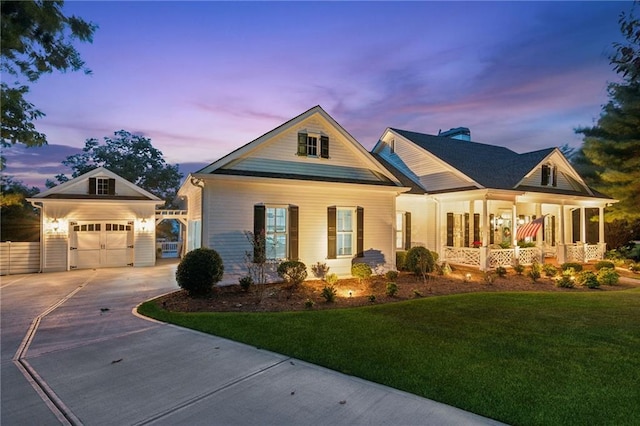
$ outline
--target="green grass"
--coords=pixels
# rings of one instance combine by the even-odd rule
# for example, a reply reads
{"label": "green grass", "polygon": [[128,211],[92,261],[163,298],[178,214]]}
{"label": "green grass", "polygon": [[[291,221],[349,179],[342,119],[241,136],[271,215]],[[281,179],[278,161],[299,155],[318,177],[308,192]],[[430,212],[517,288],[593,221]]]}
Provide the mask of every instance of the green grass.
{"label": "green grass", "polygon": [[483,293],[437,297],[363,308],[279,313],[167,313],[150,301],[142,305],[139,311],[154,318],[224,337],[283,354],[442,402],[511,424],[530,425],[640,424],[640,289],[626,291],[579,293]]}

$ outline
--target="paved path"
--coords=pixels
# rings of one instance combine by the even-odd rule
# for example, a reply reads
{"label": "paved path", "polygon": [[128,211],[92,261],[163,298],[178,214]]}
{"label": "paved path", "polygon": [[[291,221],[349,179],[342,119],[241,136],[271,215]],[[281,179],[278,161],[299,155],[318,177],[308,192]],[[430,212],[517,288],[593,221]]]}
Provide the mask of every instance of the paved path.
{"label": "paved path", "polygon": [[308,424],[319,425],[354,424],[489,425],[498,423],[455,408],[273,353],[212,336],[136,317],[131,311],[139,302],[177,288],[173,278],[176,263],[167,263],[151,268],[121,268],[1,277],[1,425],[48,424],[128,424],[287,425]]}

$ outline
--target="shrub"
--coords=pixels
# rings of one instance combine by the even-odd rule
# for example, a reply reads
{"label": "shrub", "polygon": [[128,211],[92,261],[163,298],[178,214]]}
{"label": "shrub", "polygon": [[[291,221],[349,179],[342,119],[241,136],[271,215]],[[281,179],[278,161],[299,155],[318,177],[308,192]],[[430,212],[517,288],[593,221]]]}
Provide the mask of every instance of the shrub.
{"label": "shrub", "polygon": [[594,268],[598,271],[604,268],[606,268],[615,269],[615,265],[614,262],[605,260],[601,261],[600,261],[595,264]]}
{"label": "shrub", "polygon": [[531,268],[528,275],[535,282],[541,277],[541,273],[542,269],[541,265],[537,262],[533,262],[530,268]]}
{"label": "shrub", "polygon": [[198,248],[187,253],[180,262],[176,270],[176,280],[178,284],[182,289],[186,290],[191,297],[200,296],[204,296],[210,294],[215,284],[221,280],[224,270],[222,259],[215,250],[207,248]]}
{"label": "shrub", "polygon": [[312,300],[308,298],[305,301],[305,308],[310,309],[314,306],[315,302]]}
{"label": "shrub", "polygon": [[405,251],[396,251],[396,268],[399,270],[406,270],[406,268],[405,264],[407,252]]}
{"label": "shrub", "polygon": [[597,277],[593,272],[589,271],[583,271],[578,273],[576,277],[576,281],[579,285],[588,287],[589,288],[596,288],[600,285]]}
{"label": "shrub", "polygon": [[522,265],[518,263],[516,263],[513,267],[514,271],[519,275],[522,275],[525,269],[526,268]]}
{"label": "shrub", "polygon": [[490,271],[488,271],[484,273],[483,278],[484,282],[489,285],[493,284],[496,274]]}
{"label": "shrub", "polygon": [[434,262],[434,266],[438,261],[439,259],[439,255],[438,253],[434,251],[430,251],[432,257]]}
{"label": "shrub", "polygon": [[554,265],[550,264],[544,264],[542,267],[542,269],[547,277],[553,277],[557,275],[558,271],[558,270]]}
{"label": "shrub", "polygon": [[413,289],[413,293],[414,297],[418,298],[423,296],[423,295],[419,290],[415,289]]}
{"label": "shrub", "polygon": [[583,267],[582,264],[575,262],[566,262],[561,265],[562,272],[563,271],[565,271],[569,269],[573,269],[576,273],[582,271]]}
{"label": "shrub", "polygon": [[242,290],[244,291],[248,291],[251,286],[254,282],[252,277],[250,276],[245,276],[239,279],[239,284]]}
{"label": "shrub", "polygon": [[284,261],[279,264],[277,269],[277,273],[283,280],[289,284],[292,288],[297,286],[304,281],[307,277],[307,270],[306,266],[303,262],[297,261]]}
{"label": "shrub", "polygon": [[557,287],[568,288],[573,288],[574,286],[574,281],[572,280],[570,275],[565,275],[563,274],[562,276],[558,277],[555,284]]}
{"label": "shrub", "polygon": [[451,274],[452,273],[452,269],[450,265],[446,262],[444,262],[438,269],[439,274],[446,276]]}
{"label": "shrub", "polygon": [[396,283],[394,282],[388,282],[386,286],[386,295],[392,297],[396,295],[398,291],[398,287]]}
{"label": "shrub", "polygon": [[495,273],[500,277],[505,277],[507,273],[507,272],[506,268],[502,266],[499,266],[495,269]]}
{"label": "shrub", "polygon": [[325,280],[324,279],[330,269],[330,267],[325,263],[317,262],[317,263],[311,266],[312,272],[316,278]]}
{"label": "shrub", "polygon": [[634,272],[640,272],[640,263],[631,263],[629,266],[629,271]]}
{"label": "shrub", "polygon": [[376,296],[372,294],[368,296],[368,299],[370,303],[374,303],[376,300]]}
{"label": "shrub", "polygon": [[385,277],[387,280],[394,281],[398,278],[398,272],[393,270],[390,270],[386,272]]}
{"label": "shrub", "polygon": [[336,288],[332,285],[328,285],[323,288],[321,292],[321,296],[325,299],[325,301],[330,303],[335,301],[336,296],[337,292]]}
{"label": "shrub", "polygon": [[435,264],[433,257],[430,251],[424,247],[420,246],[416,246],[408,250],[405,261],[405,266],[407,270],[414,273],[414,274],[424,276],[425,274],[433,271]]}
{"label": "shrub", "polygon": [[597,280],[600,284],[605,285],[614,285],[618,284],[619,280],[619,274],[612,268],[603,268],[599,270],[597,276]]}
{"label": "shrub", "polygon": [[532,242],[518,241],[517,245],[521,248],[527,248],[536,247],[536,243],[534,242]]}
{"label": "shrub", "polygon": [[356,277],[360,280],[364,279],[368,279],[372,274],[372,271],[371,266],[365,263],[354,263],[351,268],[351,274]]}
{"label": "shrub", "polygon": [[333,273],[332,273],[325,275],[325,282],[330,285],[333,285],[337,283],[338,279],[338,278],[337,274]]}

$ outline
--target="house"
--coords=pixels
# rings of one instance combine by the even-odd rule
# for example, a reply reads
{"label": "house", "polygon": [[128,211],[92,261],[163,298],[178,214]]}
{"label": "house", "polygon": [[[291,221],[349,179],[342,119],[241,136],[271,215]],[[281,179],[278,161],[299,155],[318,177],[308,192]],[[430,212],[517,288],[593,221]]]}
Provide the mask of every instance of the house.
{"label": "house", "polygon": [[[372,151],[374,156],[412,190],[398,195],[396,202],[396,249],[403,250],[415,245],[423,245],[439,254],[439,260],[468,265],[484,269],[543,261],[543,257],[555,257],[559,262],[601,259],[605,252],[603,214],[606,206],[615,201],[589,187],[557,147],[519,154],[504,147],[472,142],[469,129],[457,128],[436,136],[387,127]],[[589,219],[594,216],[599,217],[597,224]]]}
{"label": "house", "polygon": [[[187,210],[187,251],[199,247],[210,247],[219,252],[224,264],[226,282],[237,282],[238,278],[248,274],[247,265],[256,256],[263,256],[274,264],[283,259],[300,260],[310,267],[318,262],[326,263],[332,273],[349,276],[352,263],[367,263],[392,267],[395,263],[395,249],[393,235],[398,195],[408,190],[403,184],[342,127],[320,107],[316,106],[187,177],[178,194]],[[252,237],[264,236],[265,246],[254,250]]]}
{"label": "house", "polygon": [[41,272],[88,268],[126,266],[151,266],[155,264],[155,240],[156,206],[165,203],[159,198],[131,183],[105,168],[100,167],[27,199],[33,205],[41,210],[41,233],[40,240]]}

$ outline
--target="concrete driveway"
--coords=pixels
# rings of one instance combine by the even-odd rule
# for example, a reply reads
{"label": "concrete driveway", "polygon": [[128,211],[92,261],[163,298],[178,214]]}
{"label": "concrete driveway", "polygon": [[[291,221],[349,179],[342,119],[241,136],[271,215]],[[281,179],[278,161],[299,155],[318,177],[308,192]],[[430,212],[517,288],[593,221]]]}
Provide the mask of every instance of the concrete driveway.
{"label": "concrete driveway", "polygon": [[177,289],[174,278],[175,261],[148,268],[121,268],[1,277],[1,425],[40,424],[217,424],[221,425],[356,424],[488,425],[499,423],[442,404],[276,354],[227,340],[137,317],[131,311],[141,301]]}

